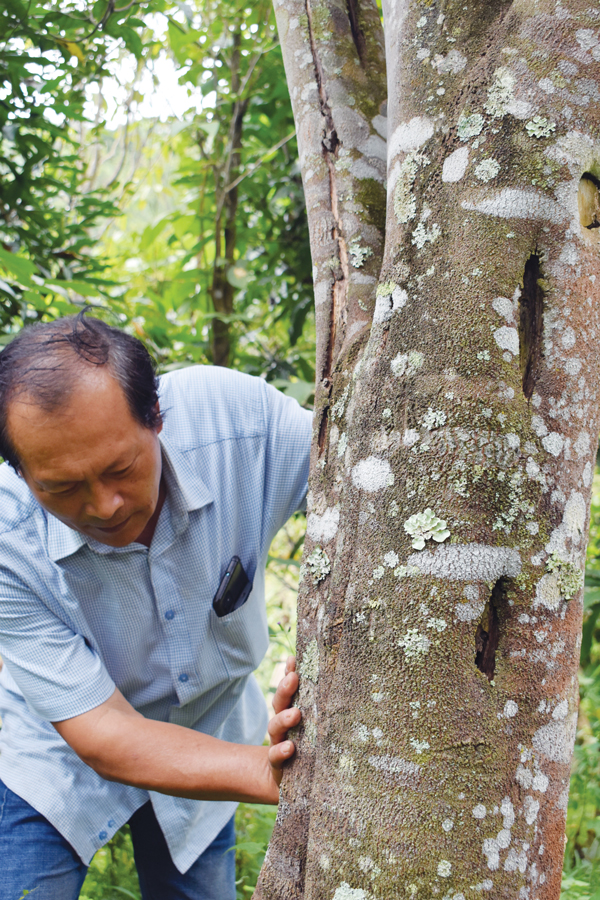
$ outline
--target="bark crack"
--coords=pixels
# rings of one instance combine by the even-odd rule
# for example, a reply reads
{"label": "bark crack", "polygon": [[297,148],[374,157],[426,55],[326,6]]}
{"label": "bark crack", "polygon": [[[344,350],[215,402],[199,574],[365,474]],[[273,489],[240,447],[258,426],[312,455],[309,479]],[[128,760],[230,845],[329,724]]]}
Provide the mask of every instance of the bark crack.
{"label": "bark crack", "polygon": [[329,183],[330,206],[333,219],[332,238],[337,242],[340,266],[338,272],[334,273],[329,330],[324,366],[324,370],[321,374],[321,380],[330,380],[334,364],[334,354],[338,329],[338,325],[342,324],[345,314],[347,299],[347,290],[349,275],[348,252],[340,217],[335,167],[335,163],[340,145],[325,85],[325,74],[318,50],[315,36],[311,0],[305,0],[309,38],[319,96],[320,111],[324,121],[324,132],[322,140],[322,153],[328,169]]}
{"label": "bark crack", "polygon": [[490,597],[483,612],[482,618],[477,628],[475,639],[475,646],[476,650],[475,663],[478,669],[491,681],[494,677],[496,661],[495,657],[500,635],[498,608],[502,602],[504,593],[504,578],[495,583]]}
{"label": "bark crack", "polygon": [[360,27],[359,20],[359,7],[358,0],[346,0],[346,4],[351,30],[353,40],[362,69],[366,69],[367,60],[366,57],[366,42],[365,37]]}
{"label": "bark crack", "polygon": [[519,321],[518,325],[523,394],[529,400],[533,394],[539,371],[542,353],[544,295],[540,282],[541,277],[540,256],[537,249],[526,262],[523,278],[523,288],[519,302]]}

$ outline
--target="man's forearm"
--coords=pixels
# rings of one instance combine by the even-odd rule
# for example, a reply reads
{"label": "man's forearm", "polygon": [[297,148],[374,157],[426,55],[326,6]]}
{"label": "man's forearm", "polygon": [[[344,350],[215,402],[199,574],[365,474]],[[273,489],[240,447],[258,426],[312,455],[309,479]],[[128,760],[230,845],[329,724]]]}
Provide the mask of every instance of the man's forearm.
{"label": "man's forearm", "polygon": [[104,778],[142,788],[194,799],[217,800],[243,800],[249,802],[278,803],[278,789],[270,775],[268,748],[228,743],[181,726],[149,720],[141,716],[134,718],[112,710],[107,715],[113,722],[105,722],[106,729],[104,743],[94,754],[95,759],[85,760]]}
{"label": "man's forearm", "polygon": [[146,789],[188,798],[212,800],[230,800],[267,803],[278,803],[278,788],[269,765],[268,748],[229,743],[181,726],[147,719],[133,709],[116,690],[114,696],[100,707],[73,719],[54,724],[56,728],[84,762],[106,779]]}

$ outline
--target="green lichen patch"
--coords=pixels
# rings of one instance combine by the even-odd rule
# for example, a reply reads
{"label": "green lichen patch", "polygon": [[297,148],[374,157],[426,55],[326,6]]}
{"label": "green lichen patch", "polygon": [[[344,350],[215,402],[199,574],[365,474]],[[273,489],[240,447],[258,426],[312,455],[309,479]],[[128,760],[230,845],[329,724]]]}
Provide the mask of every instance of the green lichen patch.
{"label": "green lichen patch", "polygon": [[551,136],[556,129],[556,124],[550,121],[545,117],[537,115],[525,125],[526,132],[531,136],[537,138],[546,138]]}
{"label": "green lichen patch", "polygon": [[325,552],[321,547],[316,547],[306,559],[306,565],[312,577],[314,583],[316,584],[325,579],[331,570],[331,566],[329,558]]}
{"label": "green lichen patch", "polygon": [[475,137],[480,134],[483,129],[485,121],[483,116],[478,113],[467,115],[463,112],[460,117],[457,124],[457,130],[458,136],[461,141],[468,141],[471,137]]}
{"label": "green lichen patch", "polygon": [[318,683],[319,675],[319,651],[316,639],[312,639],[307,646],[303,654],[301,662],[299,666],[299,675],[306,678],[316,684]]}
{"label": "green lichen patch", "polygon": [[404,529],[412,537],[412,546],[414,549],[421,550],[425,547],[425,541],[431,539],[438,543],[445,541],[450,536],[450,532],[447,528],[446,522],[437,517],[431,508],[427,508],[422,512],[411,516],[404,524]]}
{"label": "green lichen patch", "polygon": [[567,600],[571,600],[581,589],[584,581],[583,574],[580,568],[561,558],[558,552],[554,551],[546,563],[547,572],[556,574],[561,595]]}

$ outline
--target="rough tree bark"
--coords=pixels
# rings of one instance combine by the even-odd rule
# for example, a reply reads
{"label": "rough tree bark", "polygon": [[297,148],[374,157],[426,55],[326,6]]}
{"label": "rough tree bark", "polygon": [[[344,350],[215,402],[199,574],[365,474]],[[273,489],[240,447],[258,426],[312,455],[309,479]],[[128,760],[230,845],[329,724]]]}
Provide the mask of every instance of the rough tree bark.
{"label": "rough tree bark", "polygon": [[375,2],[368,0],[276,0],[276,11],[296,120],[312,242],[318,322],[318,378],[307,539],[299,604],[299,703],[304,713],[297,758],[284,778],[278,821],[255,896],[267,900],[388,900],[499,898],[545,900],[559,898],[570,762],[576,722],[583,566],[592,473],[599,426],[600,342],[597,279],[600,275],[600,9],[588,0],[390,0],[384,3],[388,107],[386,246],[380,222],[384,62]]}

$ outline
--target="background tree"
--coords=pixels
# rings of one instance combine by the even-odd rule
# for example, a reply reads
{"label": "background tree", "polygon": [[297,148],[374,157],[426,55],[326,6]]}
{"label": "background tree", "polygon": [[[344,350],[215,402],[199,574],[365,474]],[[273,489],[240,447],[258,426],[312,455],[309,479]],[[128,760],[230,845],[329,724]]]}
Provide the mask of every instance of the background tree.
{"label": "background tree", "polygon": [[[555,898],[559,896],[570,760],[575,733],[585,537],[598,427],[598,339],[597,302],[600,151],[600,13],[585,2],[495,2],[456,4],[399,0],[384,6],[388,74],[387,229],[384,250],[361,225],[371,208],[360,189],[366,172],[377,168],[381,109],[374,109],[383,62],[375,3],[277,0],[276,12],[297,126],[316,275],[318,385],[307,542],[299,607],[300,701],[305,717],[298,758],[284,780],[280,816],[255,896],[274,898],[454,897]],[[351,309],[355,282],[363,286],[362,304],[374,313],[366,346]],[[331,282],[322,264],[324,235],[342,274]],[[366,233],[370,256],[347,254],[351,243]],[[351,329],[338,331],[346,316]]]}

